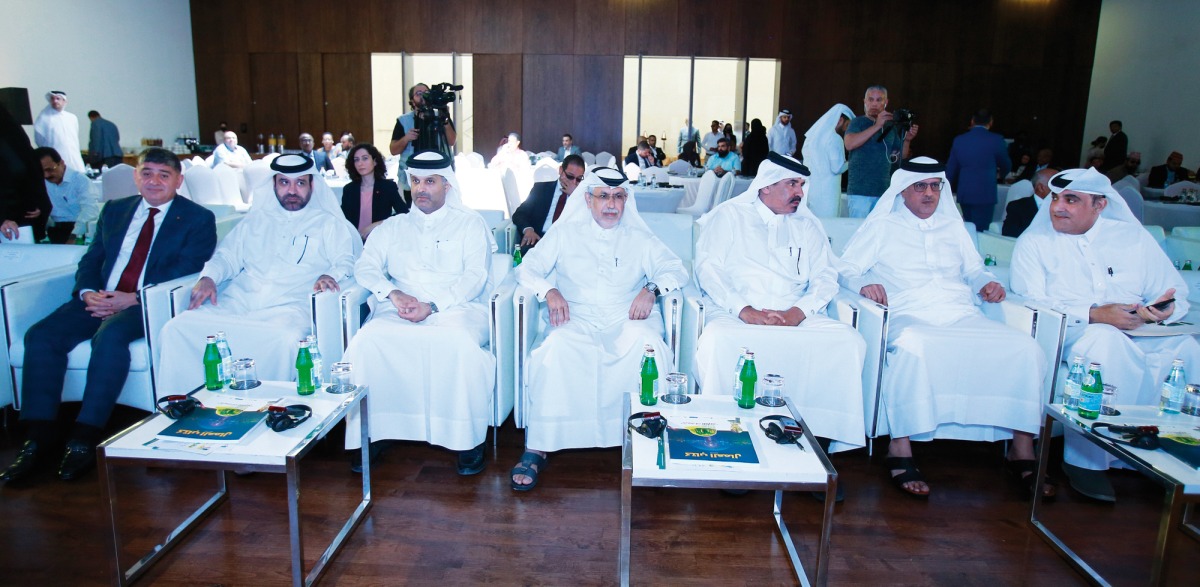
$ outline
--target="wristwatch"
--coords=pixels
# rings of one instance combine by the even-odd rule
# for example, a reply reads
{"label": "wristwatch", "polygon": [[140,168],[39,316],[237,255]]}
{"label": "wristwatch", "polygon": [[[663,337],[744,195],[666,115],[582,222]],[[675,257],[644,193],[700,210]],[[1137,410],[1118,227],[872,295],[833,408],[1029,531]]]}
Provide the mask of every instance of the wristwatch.
{"label": "wristwatch", "polygon": [[644,287],[645,290],[653,294],[656,298],[661,295],[660,291],[657,285],[653,282],[648,282]]}
{"label": "wristwatch", "polygon": [[428,304],[430,308],[430,313],[433,314],[438,312],[439,311],[438,307],[435,302],[430,301]]}

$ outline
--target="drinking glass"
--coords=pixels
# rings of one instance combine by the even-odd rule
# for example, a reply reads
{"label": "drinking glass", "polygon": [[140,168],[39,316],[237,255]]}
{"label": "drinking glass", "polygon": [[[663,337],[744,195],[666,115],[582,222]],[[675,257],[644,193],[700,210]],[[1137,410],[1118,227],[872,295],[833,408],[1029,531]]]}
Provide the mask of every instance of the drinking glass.
{"label": "drinking glass", "polygon": [[326,392],[334,394],[339,394],[348,393],[355,390],[356,386],[352,382],[352,365],[348,362],[338,362],[333,365],[331,369],[331,384],[327,387]]}
{"label": "drinking glass", "polygon": [[688,394],[689,387],[688,376],[683,373],[671,373],[666,376],[667,389],[667,393],[660,398],[664,403],[675,404],[684,404],[692,401]]}
{"label": "drinking glass", "polygon": [[760,405],[771,407],[780,407],[786,404],[782,392],[784,382],[784,378],[778,374],[768,374],[763,378],[760,388],[761,394],[754,400]]}
{"label": "drinking glass", "polygon": [[1104,384],[1103,388],[1102,405],[1101,414],[1106,416],[1119,415],[1120,413],[1115,407],[1117,399],[1117,389],[1115,385],[1109,384]]}
{"label": "drinking glass", "polygon": [[233,381],[230,385],[230,389],[235,390],[247,390],[255,388],[262,384],[257,378],[256,373],[255,360],[248,358],[242,358],[233,362]]}

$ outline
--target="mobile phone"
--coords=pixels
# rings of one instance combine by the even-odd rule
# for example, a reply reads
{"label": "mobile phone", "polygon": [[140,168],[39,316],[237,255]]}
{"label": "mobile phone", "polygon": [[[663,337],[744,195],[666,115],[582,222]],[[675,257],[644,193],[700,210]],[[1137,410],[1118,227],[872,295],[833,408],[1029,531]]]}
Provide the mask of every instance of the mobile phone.
{"label": "mobile phone", "polygon": [[[1175,298],[1172,298],[1147,306],[1158,311],[1163,311],[1167,309],[1172,304],[1175,302]],[[1137,310],[1132,310],[1128,312],[1135,315]]]}

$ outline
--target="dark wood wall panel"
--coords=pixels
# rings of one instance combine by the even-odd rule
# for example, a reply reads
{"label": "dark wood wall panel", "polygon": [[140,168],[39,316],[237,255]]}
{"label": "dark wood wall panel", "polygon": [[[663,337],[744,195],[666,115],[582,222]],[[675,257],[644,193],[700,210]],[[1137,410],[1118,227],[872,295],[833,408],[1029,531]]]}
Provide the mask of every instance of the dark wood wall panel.
{"label": "dark wood wall panel", "polygon": [[475,54],[473,58],[474,96],[474,138],[475,150],[489,160],[495,153],[496,146],[507,133],[515,130],[521,133],[523,117],[522,92],[523,68],[522,56],[518,54],[509,55]]}
{"label": "dark wood wall panel", "polygon": [[[794,111],[798,135],[832,105],[841,101],[860,113],[865,86],[878,82],[890,87],[890,106],[916,110],[921,128],[915,150],[942,158],[972,110],[988,106],[996,115],[995,130],[1011,135],[1024,129],[1036,144],[1053,146],[1063,162],[1078,161],[1101,5],[1095,0],[1062,0],[1044,3],[1007,0],[927,0],[876,0],[866,3],[831,0],[728,2],[691,0],[364,0],[344,5],[312,0],[281,3],[268,0],[192,0],[191,9],[200,119],[205,129],[222,120],[268,132],[318,124],[315,105],[320,98],[326,127],[370,128],[369,54],[373,52],[474,53],[476,142],[486,155],[502,133],[517,129],[534,149],[554,145],[564,125],[590,150],[621,151],[622,55],[774,58],[781,60],[780,103]],[[330,59],[348,67],[338,84],[330,83]],[[271,107],[250,102],[271,91]],[[542,92],[565,93],[559,101]]]}
{"label": "dark wood wall panel", "polygon": [[[250,55],[250,85],[255,129],[251,132],[266,134],[276,134],[283,133],[287,138],[289,148],[295,147],[300,130],[299,117],[298,74],[297,55],[293,53],[258,53]],[[250,143],[247,137],[242,142]]]}
{"label": "dark wood wall panel", "polygon": [[[326,124],[324,111],[325,91],[323,76],[322,56],[317,53],[299,53],[297,58],[298,121],[300,132],[307,132],[314,135],[315,139],[319,142],[321,133],[325,130]],[[289,143],[294,139],[289,137]],[[298,135],[294,140],[298,141]]]}
{"label": "dark wood wall panel", "polygon": [[358,53],[334,53],[323,55],[324,105],[325,131],[336,133],[348,130],[361,140],[370,140],[372,133],[372,105],[371,92],[361,88],[371,88],[370,67],[370,55]]}

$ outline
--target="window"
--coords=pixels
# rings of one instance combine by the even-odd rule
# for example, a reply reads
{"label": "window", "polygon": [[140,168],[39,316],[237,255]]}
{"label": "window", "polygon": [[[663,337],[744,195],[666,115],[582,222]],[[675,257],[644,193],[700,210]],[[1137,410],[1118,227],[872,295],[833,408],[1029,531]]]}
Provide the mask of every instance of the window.
{"label": "window", "polygon": [[451,115],[455,123],[457,137],[454,149],[455,153],[473,150],[473,111],[472,54],[383,54],[372,54],[371,63],[373,118],[373,144],[386,156],[389,152],[391,137],[397,118],[410,110],[407,93],[410,88],[417,83],[432,85],[444,82],[464,86],[452,108]]}

